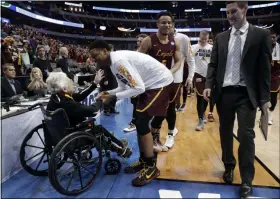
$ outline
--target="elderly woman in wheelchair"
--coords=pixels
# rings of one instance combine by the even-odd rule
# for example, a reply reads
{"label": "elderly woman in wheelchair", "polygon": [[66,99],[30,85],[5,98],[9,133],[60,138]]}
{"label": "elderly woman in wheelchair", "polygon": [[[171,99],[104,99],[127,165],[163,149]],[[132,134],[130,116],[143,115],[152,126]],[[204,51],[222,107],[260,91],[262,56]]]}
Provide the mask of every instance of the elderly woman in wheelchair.
{"label": "elderly woman in wheelchair", "polygon": [[[102,101],[98,100],[89,106],[79,103],[83,100],[92,92],[103,77],[103,73],[100,69],[97,73],[93,84],[79,93],[74,93],[74,86],[72,80],[70,80],[64,72],[52,72],[46,81],[48,89],[52,94],[46,110],[40,105],[44,118],[42,124],[33,129],[24,139],[20,151],[20,158],[23,168],[32,175],[43,176],[48,175],[52,186],[60,193],[66,195],[76,195],[85,191],[91,186],[97,177],[101,170],[103,155],[107,156],[108,160],[105,165],[105,170],[107,174],[117,174],[121,168],[120,160],[111,158],[110,151],[114,152],[122,158],[129,158],[132,153],[126,140],[119,140],[101,125],[94,125],[95,118],[93,118],[100,109],[102,105]],[[27,163],[32,159],[24,157],[27,155],[36,153],[32,158],[36,157],[43,153],[42,157]],[[42,163],[47,163],[47,168],[40,167]],[[41,146],[34,146],[34,142],[40,142]],[[39,139],[34,139],[32,135],[38,135]],[[75,183],[74,177],[78,178]],[[29,108],[30,110],[37,105]],[[37,153],[40,148],[42,151]],[[32,143],[27,143],[32,140]]]}

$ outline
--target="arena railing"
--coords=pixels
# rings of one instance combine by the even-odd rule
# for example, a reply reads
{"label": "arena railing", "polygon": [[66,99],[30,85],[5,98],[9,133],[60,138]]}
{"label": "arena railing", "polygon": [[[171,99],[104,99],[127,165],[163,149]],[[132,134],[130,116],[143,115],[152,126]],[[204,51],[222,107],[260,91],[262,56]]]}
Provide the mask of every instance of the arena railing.
{"label": "arena railing", "polygon": [[[103,39],[109,41],[137,41],[137,38],[132,37],[132,38],[127,37],[129,38],[112,37],[92,36],[84,36],[77,34],[73,34],[63,33],[52,31],[40,29],[32,27],[27,25],[24,25],[22,26],[28,29],[32,29],[42,33],[46,33],[50,35],[60,36],[72,38],[85,39],[91,40],[98,39]],[[193,41],[198,41],[199,38],[197,37],[190,37],[190,40]],[[151,32],[153,32],[152,30]]]}

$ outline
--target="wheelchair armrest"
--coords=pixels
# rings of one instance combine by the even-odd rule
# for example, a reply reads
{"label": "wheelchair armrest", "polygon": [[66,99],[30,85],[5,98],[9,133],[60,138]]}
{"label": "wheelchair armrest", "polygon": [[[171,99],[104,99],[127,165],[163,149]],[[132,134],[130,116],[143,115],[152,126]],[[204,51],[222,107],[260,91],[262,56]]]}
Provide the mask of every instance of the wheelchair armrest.
{"label": "wheelchair armrest", "polygon": [[34,109],[35,107],[39,106],[40,107],[44,107],[42,103],[37,103],[28,107],[28,111],[30,111]]}
{"label": "wheelchair armrest", "polygon": [[93,126],[94,125],[92,123],[97,120],[94,118],[90,118],[76,125],[74,128],[76,130],[89,126]]}

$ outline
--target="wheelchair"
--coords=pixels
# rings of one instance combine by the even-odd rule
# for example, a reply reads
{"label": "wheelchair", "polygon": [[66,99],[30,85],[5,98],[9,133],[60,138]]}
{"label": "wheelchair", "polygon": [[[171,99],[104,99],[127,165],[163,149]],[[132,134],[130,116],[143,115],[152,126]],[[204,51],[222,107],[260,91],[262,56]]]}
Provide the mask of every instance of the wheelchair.
{"label": "wheelchair", "polygon": [[[64,195],[72,196],[77,195],[89,189],[96,179],[101,170],[103,157],[107,157],[108,159],[104,166],[106,174],[118,174],[121,169],[121,162],[116,158],[111,158],[111,152],[115,152],[123,159],[131,157],[132,152],[128,145],[127,141],[122,139],[123,147],[120,146],[109,137],[104,134],[104,128],[100,125],[94,125],[94,118],[83,121],[74,127],[70,127],[68,118],[64,109],[58,109],[55,111],[49,111],[45,110],[43,104],[38,103],[28,108],[29,112],[35,108],[40,107],[44,117],[42,123],[30,131],[23,141],[20,150],[20,161],[23,168],[29,173],[35,176],[48,176],[51,184],[55,190]],[[34,161],[29,161],[33,158],[37,158]],[[79,179],[72,179],[77,176]],[[37,139],[33,138],[37,135]],[[26,157],[28,155],[33,157]]]}

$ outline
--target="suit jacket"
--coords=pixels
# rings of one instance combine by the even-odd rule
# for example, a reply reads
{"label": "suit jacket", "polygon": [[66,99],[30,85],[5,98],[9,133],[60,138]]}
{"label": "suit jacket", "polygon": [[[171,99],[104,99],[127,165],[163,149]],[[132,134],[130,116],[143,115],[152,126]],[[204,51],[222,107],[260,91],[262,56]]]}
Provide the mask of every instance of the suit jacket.
{"label": "suit jacket", "polygon": [[[240,70],[244,77],[247,89],[250,99],[252,103],[255,108],[260,107],[266,102],[270,101],[270,73],[271,67],[270,62],[272,54],[272,45],[270,37],[270,33],[266,30],[256,27],[250,24],[249,27],[247,37],[244,46],[242,54]],[[221,92],[225,74],[227,59],[229,39],[231,30],[228,30],[217,35],[213,46],[210,63],[209,62],[206,80],[206,88],[211,88],[214,92],[213,101],[218,102]]]}
{"label": "suit jacket", "polygon": [[64,72],[68,77],[69,78],[73,80],[74,79],[74,75],[70,72],[69,67],[69,66],[68,62],[66,58],[61,58],[57,60],[56,64],[56,68],[61,68],[62,72]]}
{"label": "suit jacket", "polygon": [[14,85],[17,93],[14,92],[10,84],[6,78],[4,77],[2,77],[1,80],[1,95],[2,101],[6,101],[9,98],[17,94],[21,94],[23,92],[20,82],[16,80],[13,81],[15,81]]}
{"label": "suit jacket", "polygon": [[50,72],[52,72],[52,68],[49,60],[48,59],[44,59],[44,60],[38,57],[38,58],[35,59],[33,63],[33,67],[38,67],[41,71],[43,75],[43,79],[45,82],[48,76],[47,72],[45,71],[48,70]]}

